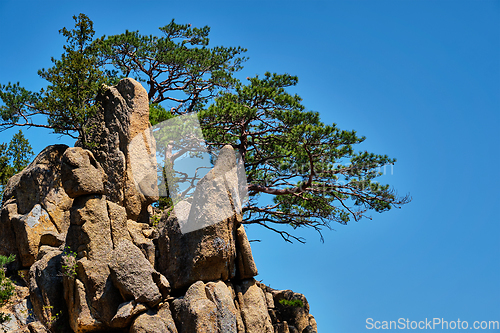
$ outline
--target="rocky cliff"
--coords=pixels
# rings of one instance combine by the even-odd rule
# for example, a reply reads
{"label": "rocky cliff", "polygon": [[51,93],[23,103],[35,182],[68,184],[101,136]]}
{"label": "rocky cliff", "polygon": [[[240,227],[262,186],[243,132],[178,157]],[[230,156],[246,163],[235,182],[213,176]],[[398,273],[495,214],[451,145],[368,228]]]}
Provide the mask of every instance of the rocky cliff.
{"label": "rocky cliff", "polygon": [[[95,144],[89,149],[59,145],[50,146],[43,150],[28,167],[9,181],[4,194],[0,215],[0,255],[15,254],[17,259],[9,268],[10,272],[24,277],[26,287],[20,286],[17,300],[11,309],[15,315],[0,330],[11,332],[167,332],[174,333],[216,332],[253,333],[289,332],[310,333],[318,331],[305,296],[288,290],[274,290],[256,281],[257,270],[238,208],[218,222],[187,233],[181,232],[179,212],[184,212],[197,221],[216,219],[220,210],[217,195],[209,195],[201,206],[195,201],[185,200],[178,203],[175,210],[164,211],[157,225],[149,223],[150,205],[158,198],[140,190],[141,186],[156,186],[156,179],[150,178],[139,184],[133,180],[131,171],[134,155],[140,153],[130,148],[131,140],[149,128],[147,92],[133,79],[124,79],[116,86],[110,87],[99,97],[102,106],[92,123],[89,139]],[[231,147],[226,146],[221,151],[214,167],[197,185],[194,197],[206,195],[213,189],[223,187],[231,198],[231,167],[236,162]],[[147,158],[154,158],[154,142],[145,138]],[[216,174],[225,171],[225,182],[220,182]],[[29,315],[18,315],[16,306],[24,309]]]}

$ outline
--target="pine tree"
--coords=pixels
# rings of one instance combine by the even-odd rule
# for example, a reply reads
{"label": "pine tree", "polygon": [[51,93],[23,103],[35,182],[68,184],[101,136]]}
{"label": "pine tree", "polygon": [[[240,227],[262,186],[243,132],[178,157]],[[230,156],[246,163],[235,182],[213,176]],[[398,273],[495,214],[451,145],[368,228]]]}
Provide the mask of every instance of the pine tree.
{"label": "pine tree", "polygon": [[[260,225],[277,232],[287,241],[303,239],[292,234],[294,228],[311,227],[320,232],[331,227],[331,221],[343,224],[368,216],[369,211],[384,212],[394,207],[400,207],[410,201],[410,196],[399,197],[393,189],[376,181],[385,166],[397,161],[387,156],[356,150],[356,146],[366,139],[353,131],[340,130],[335,124],[323,124],[317,112],[307,111],[300,97],[287,92],[287,88],[297,85],[298,78],[288,74],[265,73],[264,77],[248,78],[248,84],[242,83],[232,75],[242,69],[244,48],[236,47],[209,46],[209,27],[195,28],[188,24],[178,24],[173,21],[160,28],[162,36],[142,35],[138,31],[94,39],[93,22],[81,13],[75,20],[74,30],[64,28],[59,31],[66,37],[65,51],[59,60],[52,59],[53,67],[39,71],[39,75],[48,81],[48,86],[35,94],[16,84],[9,83],[0,87],[0,98],[3,103],[0,107],[0,130],[16,126],[35,126],[49,128],[56,132],[79,138],[81,142],[86,143],[87,121],[97,110],[95,98],[102,86],[115,83],[121,78],[131,76],[145,85],[150,103],[150,119],[153,124],[190,112],[197,112],[208,147],[219,148],[229,144],[239,151],[243,160],[248,181],[249,203],[244,209],[244,222]],[[10,173],[2,153],[7,147],[0,145],[0,180]],[[36,123],[33,118],[38,115],[45,115],[48,123]],[[265,204],[259,199],[262,195],[271,196],[273,204]],[[171,207],[173,200],[165,199],[160,204]],[[164,173],[173,170],[160,170]]]}

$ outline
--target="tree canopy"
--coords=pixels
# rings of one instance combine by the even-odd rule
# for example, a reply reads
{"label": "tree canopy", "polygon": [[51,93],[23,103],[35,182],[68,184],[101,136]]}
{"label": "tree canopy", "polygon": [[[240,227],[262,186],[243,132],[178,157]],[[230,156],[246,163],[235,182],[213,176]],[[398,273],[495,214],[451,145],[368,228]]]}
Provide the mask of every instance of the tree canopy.
{"label": "tree canopy", "polygon": [[2,199],[3,190],[9,179],[14,175],[19,172],[27,166],[33,154],[32,149],[28,141],[24,136],[21,129],[13,137],[9,143],[0,143],[0,203]]}
{"label": "tree canopy", "polygon": [[[40,69],[37,74],[48,82],[47,87],[37,92],[28,91],[17,83],[9,83],[0,87],[0,98],[4,104],[0,108],[1,119],[0,130],[6,129],[14,126],[42,127],[51,129],[56,133],[68,135],[74,138],[80,137],[85,141],[85,122],[94,115],[96,110],[95,99],[97,93],[102,84],[111,84],[117,81],[112,72],[106,71],[98,58],[96,47],[91,43],[94,33],[92,21],[82,14],[74,18],[76,22],[75,29],[71,30],[64,28],[59,31],[66,39],[66,45],[60,59],[51,58],[53,65],[50,69]],[[48,123],[40,123],[33,119],[38,115],[45,115]]]}
{"label": "tree canopy", "polygon": [[[246,85],[238,83],[233,91],[222,94],[208,109],[199,112],[207,144],[220,147],[228,143],[239,151],[244,160],[250,201],[243,209],[245,222],[258,224],[281,234],[285,240],[300,239],[287,231],[273,225],[289,225],[294,228],[306,226],[320,231],[324,227],[330,228],[331,220],[345,225],[351,218],[357,221],[369,210],[383,212],[402,205],[410,201],[408,196],[399,198],[389,185],[381,185],[373,179],[382,175],[383,166],[397,162],[388,156],[355,151],[353,146],[364,141],[366,137],[358,137],[355,131],[340,130],[334,124],[328,125],[321,122],[319,113],[305,110],[298,95],[290,95],[285,88],[297,85],[298,78],[287,74],[282,75],[266,73],[264,77],[247,78],[251,81]],[[271,195],[273,204],[262,206],[258,199],[261,194]]]}
{"label": "tree canopy", "polygon": [[[72,31],[64,28],[59,31],[67,39],[60,59],[52,59],[53,67],[41,70],[37,73],[49,83],[41,92],[31,92],[16,84],[9,83],[0,87],[1,115],[0,130],[16,126],[35,126],[49,128],[56,132],[76,137],[86,143],[86,122],[97,111],[96,97],[103,84],[114,84],[121,78],[131,76],[145,85],[150,103],[150,119],[152,124],[190,112],[197,112],[207,145],[216,149],[230,144],[241,154],[247,176],[250,201],[244,208],[244,222],[258,224],[277,232],[288,242],[293,239],[303,241],[288,228],[312,227],[321,233],[322,228],[331,228],[331,221],[345,224],[352,219],[356,221],[367,215],[368,211],[383,212],[410,202],[409,196],[400,197],[387,185],[379,184],[375,179],[382,175],[381,168],[396,161],[392,158],[354,149],[366,139],[355,132],[338,129],[335,124],[323,124],[318,112],[308,111],[299,96],[288,93],[287,88],[297,85],[298,78],[288,74],[265,73],[263,77],[255,76],[242,83],[233,75],[243,68],[245,49],[240,47],[209,46],[209,27],[197,28],[172,22],[160,28],[162,36],[142,35],[137,31],[94,39],[93,23],[86,15],[75,16],[75,27]],[[42,124],[34,121],[34,117],[39,114],[47,116],[47,123]],[[263,196],[272,197],[272,204],[265,203]]]}

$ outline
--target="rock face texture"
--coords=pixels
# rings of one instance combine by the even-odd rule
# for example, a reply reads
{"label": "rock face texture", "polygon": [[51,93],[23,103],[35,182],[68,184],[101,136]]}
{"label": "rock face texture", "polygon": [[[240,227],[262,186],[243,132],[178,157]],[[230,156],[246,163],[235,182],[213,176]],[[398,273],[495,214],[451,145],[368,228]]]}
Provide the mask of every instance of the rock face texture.
{"label": "rock face texture", "polygon": [[67,194],[62,186],[61,173],[61,159],[68,146],[64,145],[54,145],[46,148],[36,157],[32,163],[21,172],[12,177],[7,184],[4,192],[0,219],[2,224],[0,231],[0,254],[5,255],[12,253],[18,255],[18,268],[31,266],[37,259],[40,246],[49,244],[41,244],[42,237],[47,233],[56,237],[64,238],[69,226],[69,212],[73,201]]}
{"label": "rock face texture", "polygon": [[[213,169],[199,181],[192,198],[179,202],[175,207],[165,211],[156,226],[149,223],[148,207],[155,199],[156,173],[146,170],[140,180],[134,179],[131,170],[138,157],[148,160],[155,157],[155,144],[147,134],[150,126],[147,94],[140,84],[131,79],[124,79],[117,86],[108,88],[100,97],[102,108],[92,122],[92,130],[86,141],[95,143],[85,148],[81,142],[72,148],[62,145],[49,146],[24,170],[12,178],[7,185],[0,212],[0,255],[17,254],[17,259],[12,268],[25,271],[30,315],[5,324],[0,329],[21,332],[62,332],[199,333],[206,332],[233,333],[317,332],[316,322],[309,312],[309,304],[304,296],[288,290],[274,290],[256,281],[257,270],[243,224],[237,188],[234,151],[229,145],[222,149]],[[129,145],[138,135],[144,144],[137,149]]]}
{"label": "rock face texture", "polygon": [[[128,218],[134,220],[142,219],[147,222],[147,207],[159,198],[152,196],[146,196],[142,193],[151,193],[151,191],[141,191],[140,186],[156,186],[156,169],[151,174],[152,179],[147,177],[136,187],[131,167],[137,157],[155,159],[155,152],[154,141],[149,138],[144,138],[144,145],[129,145],[136,136],[147,136],[147,129],[151,127],[149,120],[149,105],[147,92],[139,83],[132,79],[123,79],[117,86],[109,87],[98,99],[102,106],[101,111],[91,121],[90,130],[87,141],[93,143],[88,148],[92,151],[96,159],[104,170],[106,177],[104,181],[104,193],[109,201],[116,203],[126,208]],[[140,151],[142,146],[146,147],[147,155]],[[82,146],[81,142],[76,144]]]}

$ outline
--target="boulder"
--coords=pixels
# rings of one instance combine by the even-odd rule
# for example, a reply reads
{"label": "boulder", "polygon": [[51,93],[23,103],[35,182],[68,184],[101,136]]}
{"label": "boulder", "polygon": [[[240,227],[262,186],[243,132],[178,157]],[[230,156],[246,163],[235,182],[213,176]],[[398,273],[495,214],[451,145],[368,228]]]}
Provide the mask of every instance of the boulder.
{"label": "boulder", "polygon": [[108,215],[106,198],[102,195],[93,194],[81,196],[75,199],[71,212],[71,226],[68,231],[66,245],[73,251],[77,252],[79,258],[86,257],[90,260],[95,260],[103,262],[109,261],[113,247],[111,235],[111,223]]}
{"label": "boulder", "polygon": [[44,234],[54,234],[59,235],[57,228],[51,220],[49,215],[46,210],[42,208],[41,204],[36,204],[29,213],[22,216],[18,215],[11,217],[11,224],[15,233],[19,256],[23,267],[29,267],[34,263],[37,257],[41,239]]}
{"label": "boulder", "polygon": [[259,287],[254,279],[243,280],[240,284],[235,285],[237,295],[237,299],[247,333],[273,333],[274,331],[271,319],[268,312],[266,297],[262,289]]}
{"label": "boulder", "polygon": [[138,303],[145,303],[151,306],[155,306],[161,301],[162,297],[159,288],[153,279],[154,269],[140,250],[130,241],[126,240],[122,240],[113,251],[110,264],[111,275],[115,285],[120,291],[122,297],[126,300],[134,300]]}
{"label": "boulder", "polygon": [[157,232],[154,228],[151,228],[148,224],[144,223],[139,223],[128,219],[127,224],[127,228],[131,238],[133,242],[143,253],[150,263],[154,266],[155,262],[155,257],[156,251],[155,246],[152,239],[145,236],[147,235],[154,238]]}
{"label": "boulder", "polygon": [[113,328],[124,328],[130,325],[133,320],[135,316],[146,311],[147,311],[147,307],[143,304],[138,304],[134,300],[126,302],[120,304],[117,310],[116,315],[112,318],[110,326]]}
{"label": "boulder", "polygon": [[212,332],[217,333],[221,332],[219,329],[217,311],[217,307],[212,301],[208,299],[207,294],[205,289],[205,285],[202,281],[198,281],[190,286],[184,297],[175,299],[172,304],[179,333],[197,333]]}
{"label": "boulder", "polygon": [[165,276],[156,271],[153,271],[152,274],[153,280],[158,287],[163,298],[165,299],[169,296],[171,291],[171,287],[169,282]]}
{"label": "boulder", "polygon": [[68,147],[65,145],[53,145],[46,148],[38,155],[30,165],[10,179],[5,188],[2,204],[0,223],[0,237],[2,241],[0,247],[0,254],[7,255],[13,253],[19,255],[22,266],[27,267],[33,264],[37,257],[41,236],[45,233],[62,235],[56,237],[64,237],[69,226],[69,211],[73,200],[67,195],[62,186],[61,179],[61,158]]}
{"label": "boulder", "polygon": [[47,246],[54,247],[58,248],[65,243],[65,235],[56,232],[50,231],[46,231],[41,235],[39,243],[40,247],[45,245]]}
{"label": "boulder", "polygon": [[[87,136],[88,141],[94,143],[89,148],[103,169],[107,176],[104,182],[104,193],[109,200],[125,207],[127,211],[127,218],[147,222],[147,206],[157,200],[156,167],[155,144],[149,133],[150,126],[149,119],[149,101],[147,93],[140,83],[132,79],[128,78],[122,80],[115,86],[107,88],[98,98],[101,108],[87,125],[90,130]],[[132,170],[132,163],[149,166],[146,178],[143,174],[141,179],[135,179]],[[132,140],[137,137],[138,144],[130,145]],[[141,186],[149,189],[149,191],[141,190]],[[76,145],[84,146],[80,140]]]}
{"label": "boulder", "polygon": [[92,313],[90,305],[88,303],[88,297],[83,282],[78,279],[73,279],[66,277],[64,279],[64,297],[68,306],[69,318],[69,324],[74,333],[78,333],[95,331],[104,329],[105,327],[104,323],[96,319]]}
{"label": "boulder", "polygon": [[130,329],[130,333],[176,333],[178,332],[173,319],[168,304],[168,302],[157,311],[151,310],[138,316],[135,320]]}
{"label": "boulder", "polygon": [[234,225],[235,219],[229,219],[186,234],[181,231],[175,212],[173,212],[167,217],[163,214],[162,219],[166,219],[158,241],[158,247],[159,251],[158,262],[159,271],[168,279],[174,289],[185,288],[197,281],[229,280],[235,276],[236,270],[235,261],[236,253]]}
{"label": "boulder", "polygon": [[174,300],[172,304],[179,332],[208,332],[233,333],[244,332],[244,327],[234,302],[234,297],[230,286],[221,281],[211,282],[205,284],[200,280],[189,287],[184,297],[179,298]]}
{"label": "boulder", "polygon": [[[109,327],[118,307],[124,301],[119,291],[113,283],[109,267],[113,250],[113,233],[111,216],[119,225],[120,212],[124,214],[124,211],[109,203],[102,194],[85,194],[75,198],[70,217],[71,223],[66,240],[66,249],[69,255],[65,255],[64,290],[65,298],[69,314],[69,319],[72,329],[76,332],[92,331]],[[115,236],[125,234],[126,230],[115,230]],[[112,214],[107,210],[111,206]]]}
{"label": "boulder", "polygon": [[258,272],[252,256],[251,248],[244,229],[241,225],[241,202],[235,153],[231,146],[225,146],[220,152],[213,169],[208,172],[197,184],[192,198],[186,199],[176,204],[174,208],[164,213],[161,218],[159,223],[161,230],[158,242],[158,256],[157,261],[160,272],[166,276],[174,289],[185,288],[197,281],[210,281],[221,280],[226,281],[233,278],[244,279],[254,277]]}
{"label": "boulder", "polygon": [[238,278],[242,280],[252,278],[258,274],[257,268],[253,258],[251,247],[249,242],[243,225],[240,225],[236,230],[237,261],[238,265]]}
{"label": "boulder", "polygon": [[[181,224],[181,232],[187,233],[204,228],[208,226],[216,224],[222,221],[232,219],[234,216],[241,217],[241,202],[238,189],[238,177],[237,173],[235,152],[231,146],[225,146],[220,152],[214,166],[197,184],[193,196],[187,223]],[[178,209],[175,206],[174,210]]]}
{"label": "boulder", "polygon": [[64,153],[68,146],[64,145],[53,145],[47,147],[24,169],[19,173],[13,176],[6,185],[3,198],[4,202],[9,199],[15,198],[18,206],[18,213],[23,215],[31,211],[36,204],[41,204],[51,217],[61,232],[67,225],[67,219],[72,202],[62,187],[61,180],[61,160]]}
{"label": "boulder", "polygon": [[62,251],[56,250],[49,252],[31,266],[29,273],[29,284],[30,296],[36,318],[42,322],[46,326],[50,329],[54,326],[55,322],[52,318],[60,318],[60,324],[64,324],[67,319],[67,312],[61,292],[63,289],[63,281],[61,273],[62,269],[61,265]]}
{"label": "boulder", "polygon": [[35,321],[33,311],[32,304],[29,298],[30,297],[26,297],[15,303],[13,307],[14,307],[14,315],[20,324],[25,325]]}
{"label": "boulder", "polygon": [[217,312],[217,320],[219,332],[230,333],[230,332],[237,333],[238,329],[237,311],[234,304],[234,299],[228,286],[222,281],[216,282],[208,282],[205,286],[205,291],[209,300],[213,302],[216,306]]}
{"label": "boulder", "polygon": [[[17,209],[17,205],[15,201],[15,198],[11,198],[3,203],[2,207],[0,209],[0,255],[8,256],[12,254],[16,255],[16,258],[19,258],[18,250],[17,245],[15,234],[11,222],[14,217],[18,218]],[[20,265],[19,261],[17,261],[17,270]]]}
{"label": "boulder", "polygon": [[279,321],[287,321],[289,325],[295,327],[299,332],[303,332],[308,326],[312,326],[314,318],[309,313],[309,305],[305,296],[290,290],[274,290],[272,291],[277,317]]}
{"label": "boulder", "polygon": [[91,311],[93,317],[109,326],[116,313],[119,306],[123,301],[119,291],[113,284],[110,274],[110,270],[108,266],[108,262],[95,260],[91,261],[86,258],[83,258],[77,261],[77,277],[83,282],[88,301]]}
{"label": "boulder", "polygon": [[111,236],[113,243],[114,248],[122,239],[132,240],[127,226],[127,216],[125,208],[117,204],[107,200],[108,215],[110,220],[111,226]]}
{"label": "boulder", "polygon": [[104,173],[102,169],[95,159],[93,155],[90,151],[77,147],[67,148],[64,153],[62,159],[61,176],[64,189],[69,196],[73,198],[87,194],[102,194],[104,191],[103,181]]}

